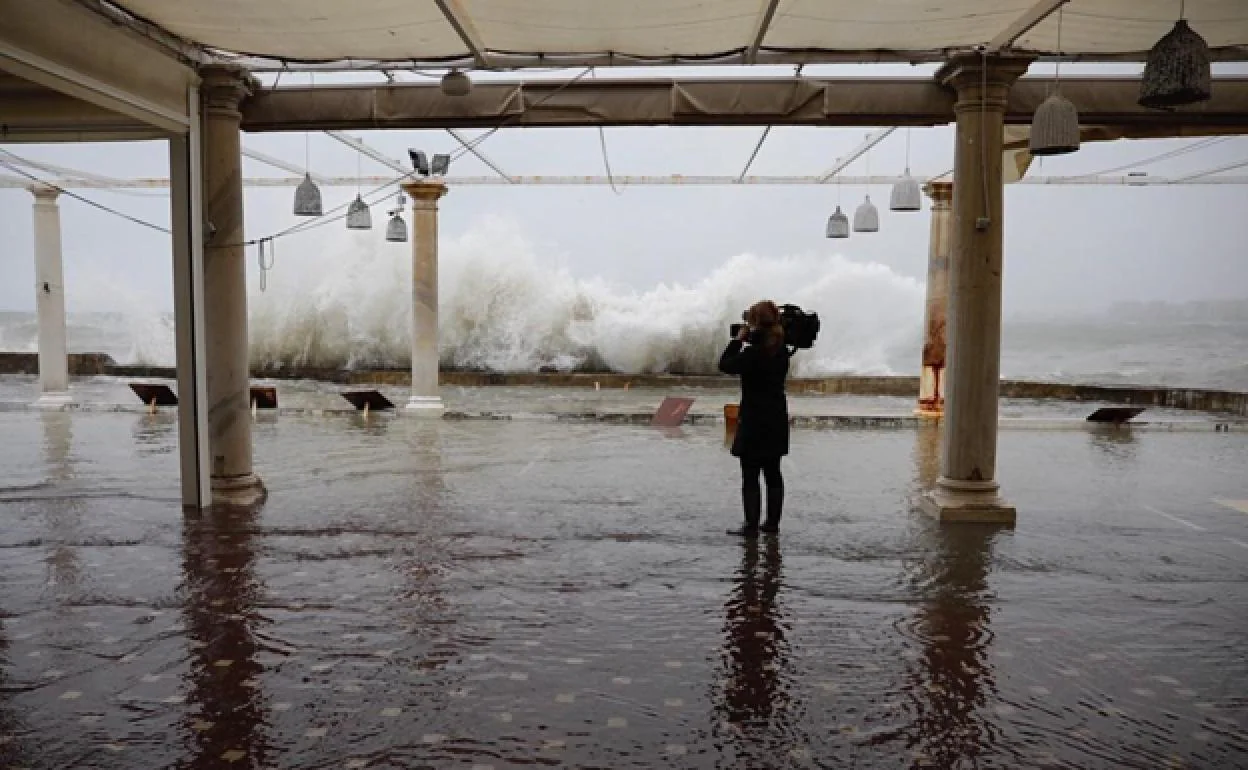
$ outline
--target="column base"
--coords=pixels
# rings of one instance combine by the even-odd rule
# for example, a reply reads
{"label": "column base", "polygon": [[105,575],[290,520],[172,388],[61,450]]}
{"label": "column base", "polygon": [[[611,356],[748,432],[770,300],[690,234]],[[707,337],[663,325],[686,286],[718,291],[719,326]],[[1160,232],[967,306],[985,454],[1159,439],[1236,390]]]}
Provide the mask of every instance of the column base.
{"label": "column base", "polygon": [[439,396],[411,396],[405,407],[405,413],[413,416],[428,417],[441,417],[444,411],[444,404]]}
{"label": "column base", "polygon": [[42,392],[34,404],[38,409],[57,410],[61,410],[75,403],[73,397],[68,390],[64,391],[52,391]]}
{"label": "column base", "polygon": [[264,501],[267,496],[267,491],[262,482],[256,475],[250,473],[241,476],[223,477],[213,476],[211,479],[212,501],[214,505],[223,505],[235,507],[252,507]]}
{"label": "column base", "polygon": [[930,409],[920,406],[914,410],[914,415],[921,418],[926,419],[938,420],[943,418],[943,409]]}
{"label": "column base", "polygon": [[940,477],[933,489],[921,497],[920,506],[924,512],[941,522],[987,523],[1013,526],[1016,521],[1016,509],[1000,497],[998,484],[994,481],[981,482],[956,480]]}

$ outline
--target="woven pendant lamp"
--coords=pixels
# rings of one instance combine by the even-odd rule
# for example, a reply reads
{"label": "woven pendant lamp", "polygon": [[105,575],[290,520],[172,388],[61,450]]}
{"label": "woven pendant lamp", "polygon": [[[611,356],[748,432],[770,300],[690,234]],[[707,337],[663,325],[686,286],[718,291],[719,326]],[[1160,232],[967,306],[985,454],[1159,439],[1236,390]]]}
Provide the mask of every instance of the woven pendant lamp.
{"label": "woven pendant lamp", "polygon": [[906,162],[904,176],[894,184],[891,190],[889,207],[891,211],[921,211],[922,194],[919,184],[910,174],[910,135],[911,129],[907,127],[906,140]]}
{"label": "woven pendant lamp", "polygon": [[1149,52],[1142,78],[1139,104],[1146,107],[1164,109],[1206,101],[1211,98],[1211,54],[1207,42],[1188,25],[1184,17],[1184,3],[1180,3],[1180,17],[1170,32],[1161,38]]}
{"label": "woven pendant lamp", "polygon": [[871,179],[870,170],[870,150],[867,150],[865,162],[866,166],[867,190],[863,203],[858,206],[853,217],[853,231],[858,232],[877,232],[879,228],[879,217],[878,208],[871,202],[869,191]]}
{"label": "woven pendant lamp", "polygon": [[349,204],[346,219],[346,228],[354,230],[368,230],[372,228],[371,213],[367,204],[363,201],[361,196],[358,193],[356,198]]}
{"label": "woven pendant lamp", "polygon": [[826,232],[826,237],[834,239],[842,239],[850,237],[850,224],[848,218],[842,211],[840,205],[837,205],[833,214],[828,218]]}
{"label": "woven pendant lamp", "polygon": [[1060,80],[1062,11],[1059,7],[1057,22],[1057,62],[1055,70],[1054,90],[1035,111],[1029,134],[1029,150],[1032,156],[1047,156],[1074,153],[1080,146],[1079,116],[1076,107],[1060,93]]}
{"label": "woven pendant lamp", "polygon": [[459,97],[468,95],[472,91],[473,83],[469,76],[465,73],[458,70],[452,69],[440,80],[440,86],[442,93],[448,96]]}
{"label": "woven pendant lamp", "polygon": [[872,203],[869,194],[865,196],[864,201],[855,211],[853,222],[853,230],[856,232],[878,232],[879,228],[879,217],[878,208]]}
{"label": "woven pendant lamp", "polygon": [[405,202],[403,194],[399,193],[397,200],[397,205],[395,209],[389,212],[390,218],[386,230],[386,240],[392,242],[406,242],[408,239],[408,234],[406,222],[401,215]]}
{"label": "woven pendant lamp", "polygon": [[317,217],[323,214],[321,193],[318,187],[311,178],[309,173],[305,173],[305,179],[296,187],[293,211],[296,216],[304,216]]}

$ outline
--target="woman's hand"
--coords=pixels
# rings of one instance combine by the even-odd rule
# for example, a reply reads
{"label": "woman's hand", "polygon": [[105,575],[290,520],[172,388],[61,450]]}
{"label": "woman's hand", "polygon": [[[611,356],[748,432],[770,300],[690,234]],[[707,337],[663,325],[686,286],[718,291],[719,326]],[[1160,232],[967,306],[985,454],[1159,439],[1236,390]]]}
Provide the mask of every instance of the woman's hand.
{"label": "woman's hand", "polygon": [[744,342],[748,341],[750,330],[749,325],[742,325],[741,329],[738,332],[736,339],[739,341]]}

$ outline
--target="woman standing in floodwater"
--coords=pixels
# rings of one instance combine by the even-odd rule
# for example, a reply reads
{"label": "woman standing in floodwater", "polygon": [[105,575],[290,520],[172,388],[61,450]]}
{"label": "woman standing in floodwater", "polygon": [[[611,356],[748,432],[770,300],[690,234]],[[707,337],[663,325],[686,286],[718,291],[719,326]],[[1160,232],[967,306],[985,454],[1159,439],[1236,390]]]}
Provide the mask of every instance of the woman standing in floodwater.
{"label": "woman standing in floodwater", "polygon": [[[729,344],[721,356],[719,367],[723,373],[740,375],[742,390],[737,427],[730,453],[739,458],[742,472],[742,496],[745,525],[728,533],[748,537],[756,537],[759,532],[777,533],[782,512],[784,489],[780,465],[789,448],[789,426],[785,385],[791,355],[786,346],[778,308],[774,302],[764,300],[753,304],[746,313],[746,324]],[[760,525],[762,498],[759,481],[760,471],[766,481],[766,520]]]}

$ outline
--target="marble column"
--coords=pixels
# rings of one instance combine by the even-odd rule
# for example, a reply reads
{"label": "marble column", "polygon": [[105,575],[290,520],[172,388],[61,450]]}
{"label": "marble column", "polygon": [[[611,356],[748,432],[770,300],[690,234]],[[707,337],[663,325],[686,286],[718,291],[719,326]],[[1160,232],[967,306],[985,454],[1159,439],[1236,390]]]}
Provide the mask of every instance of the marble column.
{"label": "marble column", "polygon": [[206,379],[213,504],[248,506],[261,502],[265,494],[264,486],[254,473],[249,392],[248,317],[246,284],[239,104],[255,90],[257,82],[241,68],[215,65],[201,69],[204,214],[209,235],[204,254],[204,285],[206,344]]}
{"label": "marble column", "polygon": [[931,200],[931,216],[924,328],[920,382],[920,391],[916,413],[921,417],[938,418],[944,414],[944,379],[946,375],[946,335],[949,286],[949,263],[952,235],[952,216],[951,207],[953,184],[947,181],[933,181],[923,187]]}
{"label": "marble column", "polygon": [[995,476],[996,464],[1002,298],[1003,230],[1004,225],[1002,163],[1004,116],[1007,97],[1013,83],[1025,72],[1031,59],[1023,57],[971,54],[955,57],[942,68],[937,78],[955,90],[956,140],[953,202],[953,227],[948,314],[948,367],[941,475],[932,491],[924,499],[924,510],[943,521],[969,521],[1013,524],[1017,511],[1001,497]]}
{"label": "marble column", "polygon": [[411,415],[440,417],[444,409],[439,390],[438,309],[438,200],[448,191],[441,181],[423,180],[402,185],[403,189],[412,200],[413,213],[412,266],[412,328],[411,395],[405,411]]}
{"label": "marble column", "polygon": [[41,408],[59,408],[72,402],[69,385],[60,216],[57,200],[59,189],[47,185],[36,184],[28,188],[35,198],[33,206],[38,348],[38,363],[40,386],[40,395],[36,403]]}

